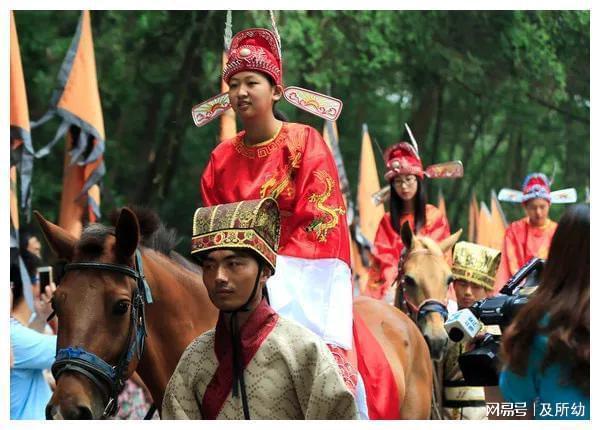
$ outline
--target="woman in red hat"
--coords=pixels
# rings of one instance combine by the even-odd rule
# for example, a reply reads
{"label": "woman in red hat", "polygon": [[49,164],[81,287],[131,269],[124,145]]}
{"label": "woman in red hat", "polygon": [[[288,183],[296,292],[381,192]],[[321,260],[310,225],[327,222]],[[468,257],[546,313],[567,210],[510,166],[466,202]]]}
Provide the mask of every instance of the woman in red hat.
{"label": "woman in red hat", "polygon": [[521,203],[526,214],[524,218],[514,222],[506,229],[501,261],[494,288],[494,293],[497,294],[510,277],[516,273],[519,269],[533,257],[547,258],[552,238],[558,224],[549,218],[549,211],[551,203],[574,203],[577,197],[575,189],[571,188],[551,192],[551,182],[544,173],[532,173],[526,177],[523,183],[522,191],[507,189],[502,189],[499,194],[499,200],[515,203]]}
{"label": "woman in red hat", "polygon": [[410,227],[416,234],[429,237],[437,242],[442,240],[450,235],[449,223],[445,215],[436,206],[426,203],[427,199],[423,181],[425,176],[430,178],[447,177],[462,177],[462,164],[455,162],[448,163],[449,169],[440,168],[441,165],[432,166],[424,170],[416,145],[405,142],[400,142],[387,149],[384,155],[386,166],[385,178],[390,182],[390,211],[386,212],[379,225],[374,242],[373,263],[369,272],[369,279],[366,291],[367,295],[393,303],[394,290],[389,289],[398,276],[398,264],[404,246],[401,239],[400,230],[404,222],[409,222]]}

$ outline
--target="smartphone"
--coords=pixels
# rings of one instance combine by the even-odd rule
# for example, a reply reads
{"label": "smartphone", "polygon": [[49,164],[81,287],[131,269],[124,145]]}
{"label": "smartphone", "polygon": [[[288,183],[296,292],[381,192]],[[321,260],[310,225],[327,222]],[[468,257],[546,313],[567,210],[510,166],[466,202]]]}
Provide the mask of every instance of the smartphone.
{"label": "smartphone", "polygon": [[53,282],[53,270],[52,266],[42,266],[37,269],[38,274],[38,278],[40,290],[40,294],[45,292],[45,287]]}

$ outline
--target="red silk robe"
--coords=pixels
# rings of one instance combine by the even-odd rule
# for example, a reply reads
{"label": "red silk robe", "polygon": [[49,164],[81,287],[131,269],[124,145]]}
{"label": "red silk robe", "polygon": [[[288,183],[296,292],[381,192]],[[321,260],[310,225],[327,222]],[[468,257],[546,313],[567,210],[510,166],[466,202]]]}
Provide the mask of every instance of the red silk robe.
{"label": "red silk robe", "polygon": [[506,229],[502,253],[500,266],[497,273],[494,289],[494,294],[497,294],[509,278],[522,266],[533,257],[538,257],[543,259],[547,258],[552,238],[557,227],[557,223],[553,221],[549,220],[544,227],[535,227],[530,225],[527,216],[510,224],[510,226]]}
{"label": "red silk robe", "polygon": [[[392,228],[391,215],[388,211],[380,222],[375,238],[373,260],[369,273],[369,278],[366,295],[379,299],[383,297],[398,275],[398,265],[402,251],[404,247],[400,235]],[[444,214],[433,205],[426,204],[426,223],[416,234],[428,237],[439,242],[450,235],[449,224]],[[400,226],[407,220],[414,232],[414,217],[411,213],[400,218]]]}
{"label": "red silk robe", "polygon": [[244,130],[233,138],[222,142],[213,151],[201,179],[200,191],[205,206],[262,198],[272,196],[278,201],[281,214],[281,234],[278,254],[309,259],[338,258],[350,266],[350,250],[346,211],[339,185],[339,180],[335,162],[321,135],[312,127],[295,123],[284,123],[275,139],[253,146],[243,144]]}

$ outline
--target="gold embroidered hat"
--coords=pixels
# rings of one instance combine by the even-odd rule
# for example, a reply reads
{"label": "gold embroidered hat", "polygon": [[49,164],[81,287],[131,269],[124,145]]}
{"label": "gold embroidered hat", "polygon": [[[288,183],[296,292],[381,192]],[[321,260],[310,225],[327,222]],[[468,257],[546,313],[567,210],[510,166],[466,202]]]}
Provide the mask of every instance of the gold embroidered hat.
{"label": "gold embroidered hat", "polygon": [[492,290],[494,285],[496,273],[500,264],[501,252],[495,249],[464,241],[456,243],[453,252],[453,259],[452,272],[456,279],[462,280],[476,284],[488,290]]}
{"label": "gold embroidered hat", "polygon": [[199,208],[195,212],[193,220],[193,233],[191,247],[191,254],[197,256],[216,249],[247,249],[258,253],[274,272],[280,234],[280,219],[279,210],[276,200],[270,197],[258,200],[252,200]]}

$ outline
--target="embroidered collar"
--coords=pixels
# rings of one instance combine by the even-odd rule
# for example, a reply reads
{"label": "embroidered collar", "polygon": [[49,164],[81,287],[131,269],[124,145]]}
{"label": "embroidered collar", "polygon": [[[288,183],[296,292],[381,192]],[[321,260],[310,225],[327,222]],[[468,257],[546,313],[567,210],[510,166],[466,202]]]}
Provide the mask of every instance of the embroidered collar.
{"label": "embroidered collar", "polygon": [[274,137],[264,142],[259,143],[255,145],[246,145],[244,142],[244,138],[246,133],[245,130],[237,134],[233,141],[234,148],[239,154],[247,158],[254,159],[267,157],[273,152],[281,147],[283,143],[285,143],[288,132],[288,125],[282,122],[282,124],[279,130]]}

